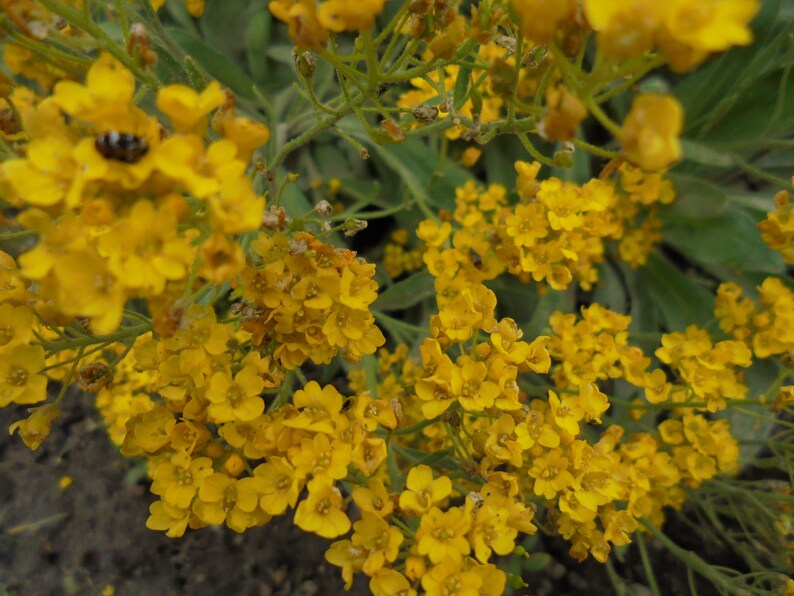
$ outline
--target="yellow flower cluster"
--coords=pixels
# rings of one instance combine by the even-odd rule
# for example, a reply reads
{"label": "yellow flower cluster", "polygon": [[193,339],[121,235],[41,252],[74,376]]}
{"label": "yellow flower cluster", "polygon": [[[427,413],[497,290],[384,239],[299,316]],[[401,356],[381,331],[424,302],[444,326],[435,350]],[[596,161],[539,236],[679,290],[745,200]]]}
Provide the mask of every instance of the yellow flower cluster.
{"label": "yellow flower cluster", "polygon": [[639,348],[629,345],[627,330],[632,318],[605,309],[596,303],[582,310],[582,320],[576,322],[576,315],[557,312],[550,318],[554,333],[548,346],[552,356],[561,362],[554,368],[553,375],[557,387],[566,388],[609,379],[623,379],[635,387],[643,388],[647,403],[658,404],[671,401],[714,412],[726,408],[726,399],[743,399],[749,389],[741,382],[740,368],[750,366],[752,353],[741,341],[721,341],[714,344],[706,331],[695,326],[688,327],[684,333],[665,334],[661,338],[661,346],[654,355],[681,379],[681,384],[670,383],[662,369],[647,371],[651,361]]}
{"label": "yellow flower cluster", "polygon": [[[597,43],[600,50],[612,58],[625,59],[636,57],[656,48],[660,49],[673,69],[680,72],[692,69],[713,53],[724,51],[733,46],[749,44],[753,39],[749,24],[760,7],[758,0],[703,0],[696,3],[681,0],[659,3],[652,0],[630,0],[619,2],[608,0],[582,0],[582,8],[587,22],[597,33]],[[551,0],[527,3],[538,8],[533,15],[540,21],[545,21],[543,7],[558,3]]]}
{"label": "yellow flower cluster", "polygon": [[[444,593],[437,582],[448,588],[474,579],[491,555],[512,552],[518,533],[534,533],[533,510],[519,504],[540,498],[555,529],[572,544],[570,553],[581,560],[591,555],[604,562],[613,545],[627,544],[640,516],[661,525],[665,506],[680,508],[685,498],[682,486],[696,486],[720,472],[734,472],[739,448],[725,421],[710,421],[687,406],[660,424],[657,432],[628,434],[619,426],[609,426],[593,444],[585,439],[587,423],[601,423],[610,401],[595,383],[602,380],[624,378],[640,386],[658,375],[645,372],[650,360],[626,342],[629,318],[594,305],[584,310],[582,322],[558,312],[551,319],[554,335],[524,342],[516,325],[509,319],[494,321],[495,302],[481,285],[467,290],[481,295],[473,329],[486,332],[484,342],[473,333],[459,334],[457,328],[447,329],[438,316],[430,328],[439,336],[426,339],[420,347],[421,364],[407,360],[407,346],[392,352],[380,351],[377,394],[399,405],[399,430],[392,435],[390,447],[407,463],[422,453],[435,453],[436,467],[444,467],[445,458],[457,458],[467,475],[459,474],[453,488],[444,474],[436,478],[429,467],[418,465],[409,470],[405,489],[397,496],[377,485],[378,496],[363,507],[352,493],[364,513],[376,502],[380,521],[363,513],[361,527],[380,527],[380,549],[408,549],[402,573],[383,567],[381,555],[372,567],[373,544],[356,529],[351,539],[333,544],[326,557],[341,568],[348,583],[357,570],[370,576],[373,593],[382,593],[381,582],[407,590],[417,579],[428,593]],[[520,372],[542,376],[550,370],[552,359],[556,361],[553,377],[560,389],[530,400],[521,389]],[[366,394],[366,380],[362,371],[351,372],[351,387]],[[404,519],[391,519],[396,528],[413,530],[401,536],[385,526],[390,514]],[[456,344],[462,353],[453,360],[447,352]]]}
{"label": "yellow flower cluster", "polygon": [[406,248],[408,240],[408,234],[406,230],[402,229],[392,233],[391,238],[392,242],[385,245],[383,255],[381,260],[384,267],[391,278],[395,279],[401,276],[405,273],[417,270],[423,267],[423,257],[425,250],[424,246],[413,249]]}
{"label": "yellow flower cluster", "polygon": [[[25,89],[17,88],[13,97],[29,137],[23,157],[7,160],[0,167],[0,184],[12,205],[23,210],[16,222],[40,235],[39,245],[17,258],[23,275],[37,284],[39,314],[56,325],[75,317],[89,318],[94,333],[110,333],[120,325],[126,300],[135,297],[147,298],[153,311],[163,296],[181,292],[199,252],[204,276],[218,282],[213,260],[207,258],[209,249],[225,242],[227,236],[259,228],[265,200],[255,194],[245,173],[252,150],[269,138],[268,128],[236,116],[219,84],[211,83],[201,94],[181,85],[166,86],[157,93],[157,107],[169,118],[176,133],[169,135],[157,119],[134,105],[135,82],[133,76],[110,56],[104,54],[89,71],[85,85],[65,80],[56,85],[52,96],[41,100]],[[224,106],[222,138],[207,146],[203,139],[211,112]]]}
{"label": "yellow flower cluster", "polygon": [[268,7],[273,16],[288,25],[290,37],[297,46],[304,49],[318,49],[323,47],[328,40],[329,34],[349,30],[367,30],[373,27],[375,18],[383,9],[386,0],[363,0],[353,3],[342,0],[323,0],[318,4],[317,0],[270,0]]}
{"label": "yellow flower cluster", "polygon": [[360,361],[362,355],[371,354],[386,341],[383,334],[374,324],[374,317],[368,308],[377,297],[377,283],[372,280],[376,267],[357,257],[353,251],[335,248],[318,240],[308,233],[299,233],[290,238],[278,232],[272,235],[261,234],[252,245],[253,250],[262,260],[261,266],[247,268],[242,272],[244,302],[240,309],[243,329],[251,333],[252,345],[273,354],[274,359],[287,370],[297,368],[309,358],[318,364],[326,364],[340,351],[352,364]]}
{"label": "yellow flower cluster", "polygon": [[[603,260],[605,239],[620,239],[620,256],[634,267],[644,263],[654,244],[660,240],[659,223],[654,214],[654,205],[670,203],[674,198],[672,186],[658,174],[646,173],[625,164],[621,166],[619,184],[595,179],[581,186],[554,178],[538,181],[539,163],[516,162],[518,177],[516,184],[519,201],[514,207],[507,207],[507,190],[499,185],[492,185],[482,192],[473,181],[458,189],[453,217],[459,228],[453,233],[452,223],[426,220],[420,224],[417,234],[428,246],[424,258],[429,270],[436,278],[437,293],[443,297],[457,295],[462,287],[493,278],[506,271],[524,280],[533,279],[557,290],[565,289],[575,279],[582,288],[589,289],[599,279],[596,265]],[[448,302],[446,298],[439,303],[443,314]],[[629,227],[644,216],[636,230]]]}
{"label": "yellow flower cluster", "polygon": [[35,325],[34,313],[29,303],[31,296],[27,289],[28,283],[21,274],[11,256],[0,251],[0,312],[0,407],[5,407],[12,403],[21,404],[35,404],[45,400],[46,394],[47,377],[39,373],[45,366],[45,351],[41,345],[33,345]]}
{"label": "yellow flower cluster", "polygon": [[[788,191],[780,191],[775,197],[776,210],[767,214],[766,219],[759,223],[758,228],[761,232],[762,239],[773,249],[781,253],[785,262],[790,265],[794,264],[794,210],[790,202],[790,195]],[[794,184],[794,177],[791,182]]]}
{"label": "yellow flower cluster", "polygon": [[778,278],[769,277],[758,288],[758,305],[745,296],[739,285],[732,282],[722,284],[718,289],[715,310],[715,315],[719,320],[721,329],[750,347],[757,358],[766,358],[776,355],[786,355],[794,352],[794,292]]}

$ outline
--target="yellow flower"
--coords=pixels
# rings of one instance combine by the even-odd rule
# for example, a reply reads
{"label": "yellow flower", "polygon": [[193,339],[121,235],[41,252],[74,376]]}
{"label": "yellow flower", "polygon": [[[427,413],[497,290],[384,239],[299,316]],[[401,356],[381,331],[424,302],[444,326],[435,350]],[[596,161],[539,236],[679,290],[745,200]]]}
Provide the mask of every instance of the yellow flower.
{"label": "yellow flower", "polygon": [[159,90],[157,96],[157,106],[160,111],[169,117],[176,132],[181,133],[195,133],[202,136],[206,130],[208,114],[222,105],[226,98],[220,84],[212,80],[200,94],[191,88],[184,85],[169,85]]}
{"label": "yellow flower", "polygon": [[382,12],[386,0],[360,0],[354,3],[343,0],[325,0],[317,10],[317,16],[320,23],[325,28],[335,32],[340,32],[346,30],[363,30],[371,28],[374,24],[375,17]]}
{"label": "yellow flower", "polygon": [[23,442],[33,451],[37,450],[50,433],[52,422],[61,415],[61,411],[56,405],[45,405],[40,407],[29,409],[30,413],[29,417],[14,423],[9,428],[9,434],[13,435],[18,429]]}
{"label": "yellow flower", "polygon": [[404,575],[393,569],[382,569],[375,574],[370,581],[369,588],[374,596],[392,596],[396,595],[403,596],[416,596],[417,592],[411,588],[410,582]]}
{"label": "yellow flower", "polygon": [[558,29],[567,20],[575,18],[577,3],[573,0],[511,0],[511,5],[519,19],[522,34],[530,40],[538,44],[544,44],[550,42]]}
{"label": "yellow flower", "polygon": [[391,497],[382,480],[375,478],[370,478],[366,488],[359,486],[355,487],[352,492],[352,499],[361,511],[370,511],[385,519],[391,514],[394,508],[394,502]]}
{"label": "yellow flower", "polygon": [[432,562],[436,564],[448,560],[458,563],[470,552],[471,547],[466,535],[472,524],[471,512],[473,503],[467,499],[464,507],[454,507],[445,512],[434,506],[426,513],[422,515],[419,528],[416,534],[417,548],[419,554],[427,555]]}
{"label": "yellow flower", "polygon": [[207,393],[207,398],[211,402],[208,408],[208,414],[217,422],[229,422],[235,420],[244,422],[252,420],[262,414],[264,410],[264,401],[259,395],[264,387],[264,382],[254,366],[249,365],[245,367],[232,378],[228,371],[220,371],[213,374]]}
{"label": "yellow flower", "polygon": [[479,574],[471,570],[463,570],[460,559],[448,558],[436,565],[422,577],[421,582],[427,596],[466,596],[479,594],[482,587],[482,579]]}
{"label": "yellow flower", "polygon": [[361,568],[364,573],[371,576],[383,568],[386,563],[392,563],[397,557],[400,545],[403,541],[403,535],[399,529],[390,525],[375,513],[364,511],[360,520],[353,525],[354,532],[351,538],[353,545],[364,549],[367,553],[367,557]]}
{"label": "yellow flower", "polygon": [[264,523],[270,519],[257,509],[259,496],[252,478],[237,480],[220,473],[215,473],[203,479],[198,492],[198,497],[193,503],[192,510],[205,524],[216,525],[224,522],[233,530],[240,533],[246,529]]}
{"label": "yellow flower", "polygon": [[268,9],[277,19],[288,24],[290,39],[299,47],[303,49],[318,49],[324,46],[328,39],[328,32],[318,20],[316,0],[271,0],[268,5]]}
{"label": "yellow flower", "polygon": [[77,165],[73,157],[74,144],[67,136],[52,136],[32,139],[28,146],[27,159],[10,159],[3,164],[3,178],[8,181],[17,199],[26,204],[44,207],[53,206],[63,201],[69,206],[76,206],[81,202],[85,180],[77,172]]}
{"label": "yellow flower", "polygon": [[33,337],[33,326],[34,314],[32,309],[27,306],[16,306],[11,303],[4,303],[0,305],[0,353],[10,352],[12,348],[23,345],[28,344]]}
{"label": "yellow flower", "polygon": [[135,77],[109,54],[102,54],[88,72],[85,85],[71,81],[63,81],[54,86],[53,99],[65,112],[74,117],[92,123],[98,130],[119,130],[118,124],[129,121],[136,109],[132,102],[135,89]]}
{"label": "yellow flower", "polygon": [[752,33],[748,25],[760,7],[758,0],[700,0],[695,4],[682,0],[674,0],[664,4],[663,13],[665,27],[670,36],[683,45],[705,52],[723,51],[734,45],[748,45],[752,40]]}
{"label": "yellow flower", "polygon": [[341,540],[333,543],[325,553],[325,559],[331,564],[342,568],[342,577],[345,582],[345,590],[349,590],[352,586],[354,578],[354,574],[360,572],[367,557],[367,553],[364,548],[353,545],[352,540]]}
{"label": "yellow flower", "polygon": [[271,515],[282,515],[288,507],[294,508],[303,485],[296,476],[296,472],[287,459],[279,457],[270,457],[267,462],[258,466],[254,471],[255,488],[261,495],[259,503],[262,510]]}
{"label": "yellow flower", "polygon": [[153,530],[166,531],[166,535],[171,538],[181,537],[185,532],[191,516],[191,510],[188,508],[181,508],[170,504],[159,499],[150,505],[150,515],[146,522],[146,527]]}
{"label": "yellow flower", "polygon": [[515,549],[515,542],[518,532],[515,528],[507,527],[507,511],[495,506],[496,500],[486,500],[476,512],[469,537],[470,541],[473,545],[476,558],[482,563],[487,563],[493,551],[499,555],[508,555]]}
{"label": "yellow flower", "polygon": [[299,503],[294,518],[294,523],[303,530],[315,533],[324,538],[334,538],[346,533],[351,528],[351,522],[343,510],[344,502],[340,491],[332,484],[322,479],[316,479],[309,483],[307,497]]}
{"label": "yellow flower", "polygon": [[58,286],[56,301],[58,309],[66,315],[89,317],[93,331],[98,334],[106,334],[115,331],[121,322],[126,296],[122,283],[109,271],[107,261],[92,250],[70,252],[60,257],[54,271]]}
{"label": "yellow flower", "polygon": [[683,126],[683,109],[677,100],[669,95],[648,93],[637,96],[617,136],[623,146],[627,158],[642,168],[650,170],[665,170],[681,158],[681,146],[678,138]]}
{"label": "yellow flower", "polygon": [[486,379],[488,372],[488,368],[484,362],[477,362],[467,358],[462,358],[452,370],[452,375],[450,384],[453,392],[464,409],[474,411],[482,411],[493,406],[495,398],[500,394],[499,386]]}
{"label": "yellow flower", "polygon": [[270,137],[270,129],[264,124],[255,122],[246,118],[233,116],[223,119],[221,127],[221,131],[224,137],[234,142],[238,149],[238,154],[239,158],[245,161],[249,161],[255,150],[267,142]]}
{"label": "yellow flower", "polygon": [[529,476],[535,479],[533,491],[537,495],[543,495],[547,500],[551,500],[562,491],[572,485],[574,481],[572,474],[568,471],[569,461],[562,453],[561,449],[556,449],[543,456],[536,458],[533,462],[532,468],[528,472]]}
{"label": "yellow flower", "polygon": [[149,294],[158,295],[163,292],[168,281],[180,280],[186,277],[188,270],[195,257],[195,250],[190,244],[189,237],[181,237],[177,229],[177,218],[167,209],[157,210],[152,202],[147,200],[139,200],[133,206],[128,216],[116,220],[112,227],[97,240],[100,253],[109,259],[109,269],[127,288],[139,289]]}
{"label": "yellow flower", "polygon": [[339,480],[347,477],[347,468],[352,458],[352,451],[350,445],[335,438],[332,443],[326,434],[318,433],[312,439],[304,438],[301,442],[299,447],[295,447],[290,454],[290,460],[299,478],[305,478],[310,475],[316,478],[322,478],[328,480]]}
{"label": "yellow flower", "polygon": [[168,460],[162,461],[154,470],[151,491],[155,494],[162,496],[164,502],[177,508],[184,509],[189,507],[204,479],[213,473],[212,460],[206,457],[200,457],[193,459],[186,451],[174,453]]}
{"label": "yellow flower", "polygon": [[452,490],[452,481],[444,475],[434,480],[432,469],[428,466],[423,464],[410,469],[406,481],[406,490],[401,493],[399,499],[399,505],[401,509],[419,514],[424,514],[436,503],[442,501],[450,495]]}
{"label": "yellow flower", "polygon": [[11,352],[0,357],[0,407],[5,407],[12,403],[27,405],[38,403],[46,399],[47,377],[38,373],[44,366],[44,350],[43,346],[24,345],[16,348]]}

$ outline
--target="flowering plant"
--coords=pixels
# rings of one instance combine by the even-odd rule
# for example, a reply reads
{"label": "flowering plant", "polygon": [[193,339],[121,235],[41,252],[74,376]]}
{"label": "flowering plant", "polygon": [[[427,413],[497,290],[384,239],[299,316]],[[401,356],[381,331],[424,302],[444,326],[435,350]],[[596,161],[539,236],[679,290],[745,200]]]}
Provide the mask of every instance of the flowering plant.
{"label": "flowering plant", "polygon": [[[4,73],[0,82],[0,193],[3,210],[0,263],[0,406],[32,406],[11,428],[34,451],[46,439],[72,383],[95,395],[97,409],[123,456],[145,460],[154,500],[146,526],[174,538],[213,524],[241,533],[289,514],[297,527],[331,540],[326,555],[348,586],[363,573],[373,594],[497,594],[526,586],[521,563],[542,550],[538,535],[562,538],[574,559],[605,562],[619,585],[611,560],[636,541],[651,591],[660,592],[644,541],[652,537],[723,593],[792,593],[792,513],[791,509],[794,292],[784,264],[794,265],[790,163],[780,158],[794,131],[790,82],[792,29],[774,3],[740,0],[703,1],[509,0],[279,0],[232,3],[208,0],[1,0]],[[761,542],[764,555],[744,558],[745,570],[728,572],[677,546],[663,531],[665,520],[689,503],[750,525],[729,544],[740,551]],[[783,473],[762,475],[760,485],[749,471],[767,468]]]}

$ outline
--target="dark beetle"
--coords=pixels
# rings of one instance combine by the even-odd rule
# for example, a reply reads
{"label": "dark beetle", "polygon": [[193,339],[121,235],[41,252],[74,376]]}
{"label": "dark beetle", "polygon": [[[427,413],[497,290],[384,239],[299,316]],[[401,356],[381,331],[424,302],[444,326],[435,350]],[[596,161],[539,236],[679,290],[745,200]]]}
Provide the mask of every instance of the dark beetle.
{"label": "dark beetle", "polygon": [[107,159],[111,159],[130,164],[138,162],[148,151],[149,147],[145,139],[131,134],[112,131],[99,135],[95,141],[95,147],[100,154]]}

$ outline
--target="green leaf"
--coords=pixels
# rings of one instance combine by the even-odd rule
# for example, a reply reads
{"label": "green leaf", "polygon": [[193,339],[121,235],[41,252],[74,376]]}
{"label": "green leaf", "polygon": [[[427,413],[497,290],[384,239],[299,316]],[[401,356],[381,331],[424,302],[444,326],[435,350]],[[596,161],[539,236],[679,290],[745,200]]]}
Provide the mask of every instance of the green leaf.
{"label": "green leaf", "polygon": [[[200,27],[206,44],[232,60],[236,60],[246,47],[247,37],[234,32],[244,32],[252,19],[252,11],[257,9],[255,4],[244,2],[230,2],[226,0],[206,0],[203,14],[200,20]],[[258,16],[262,14],[268,15],[268,11],[260,7]]]}
{"label": "green leaf", "polygon": [[730,205],[721,216],[697,220],[680,217],[668,212],[663,217],[666,223],[664,233],[664,241],[695,262],[720,264],[746,271],[753,271],[778,274],[783,272],[784,266],[781,255],[769,248],[761,239],[756,221],[741,208],[735,205]]}
{"label": "green leaf", "polygon": [[243,70],[224,56],[208,46],[201,40],[179,29],[167,29],[168,35],[190,56],[207,71],[209,75],[217,80],[223,85],[230,88],[234,93],[247,98],[253,98],[253,83]]}
{"label": "green leaf", "polygon": [[447,159],[436,172],[439,157],[423,141],[414,139],[397,145],[384,145],[370,144],[374,150],[373,161],[385,166],[404,182],[414,197],[438,208],[454,209],[455,189],[472,179],[471,173]]}
{"label": "green leaf", "polygon": [[687,139],[681,139],[683,159],[705,165],[723,168],[734,167],[734,160],[730,155],[713,149],[707,145],[700,142]]}
{"label": "green leaf", "polygon": [[435,296],[434,278],[425,270],[412,275],[406,279],[398,282],[388,288],[381,293],[373,306],[376,310],[386,311],[399,310],[407,308]]}
{"label": "green leaf", "polygon": [[610,262],[605,262],[599,269],[599,280],[593,291],[592,302],[600,304],[616,312],[626,312],[629,305],[628,300],[626,282],[622,278],[623,274],[618,267]]}
{"label": "green leaf", "polygon": [[574,300],[576,289],[576,285],[572,285],[565,291],[561,291],[549,290],[543,295],[539,297],[528,323],[522,326],[525,336],[530,341],[537,336],[541,335],[549,329],[549,320],[551,315],[558,310],[570,312],[574,309]]}
{"label": "green leaf", "polygon": [[272,20],[269,11],[265,10],[258,13],[252,17],[246,31],[246,55],[248,67],[254,80],[258,83],[264,83],[268,81],[269,68],[266,53],[269,45],[272,27]]}
{"label": "green leaf", "polygon": [[660,311],[666,327],[669,331],[681,331],[691,324],[703,325],[712,318],[713,298],[711,292],[705,288],[692,282],[686,275],[664,258],[656,254],[651,254],[646,265],[637,271],[637,282],[645,287],[652,302]]}
{"label": "green leaf", "polygon": [[725,211],[727,200],[726,195],[722,188],[704,179],[699,177],[676,174],[671,174],[669,177],[673,182],[677,192],[677,197],[674,203],[669,208],[671,212],[679,216],[697,219],[716,217]]}
{"label": "green leaf", "polygon": [[460,66],[453,90],[453,103],[456,110],[458,110],[466,103],[468,92],[471,76],[471,67],[467,65]]}
{"label": "green leaf", "polygon": [[[727,418],[730,422],[732,434],[741,439],[756,441],[765,439],[771,436],[777,424],[771,416],[769,421],[737,411],[731,408],[731,403],[741,407],[741,400],[730,401],[727,409],[715,415],[719,418]],[[778,365],[770,360],[755,360],[752,366],[744,371],[744,382],[749,388],[748,399],[756,399],[766,391],[776,379],[778,372]],[[764,447],[763,445],[740,443],[740,461],[742,465],[748,464],[755,455]]]}

